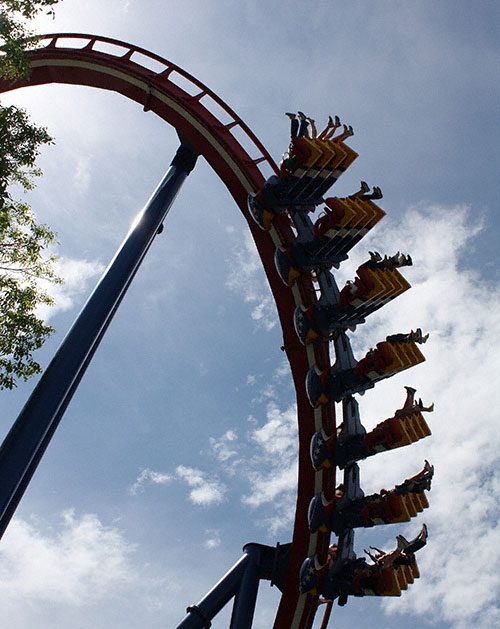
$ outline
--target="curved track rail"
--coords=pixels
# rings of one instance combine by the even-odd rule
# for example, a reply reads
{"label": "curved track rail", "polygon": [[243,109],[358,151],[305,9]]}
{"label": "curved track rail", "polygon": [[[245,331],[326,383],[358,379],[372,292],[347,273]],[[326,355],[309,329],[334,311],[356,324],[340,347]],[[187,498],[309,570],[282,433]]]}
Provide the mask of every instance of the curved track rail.
{"label": "curved track rail", "polygon": [[330,366],[329,347],[327,340],[304,348],[297,338],[293,323],[293,314],[297,304],[311,305],[316,302],[316,292],[309,275],[301,276],[292,290],[283,284],[275,269],[274,254],[276,247],[289,245],[296,238],[286,213],[274,219],[271,232],[264,232],[254,222],[247,209],[247,195],[261,189],[265,179],[261,169],[264,164],[272,171],[277,172],[276,165],[262,144],[238,116],[210,89],[173,63],[144,49],[113,39],[91,35],[75,34],[54,34],[41,37],[36,47],[29,53],[32,71],[30,78],[14,82],[0,81],[0,92],[30,86],[57,83],[89,86],[118,92],[142,105],[145,111],[150,110],[170,124],[202,154],[224,183],[246,219],[260,256],[277,308],[297,396],[299,444],[299,467],[296,511],[292,545],[284,588],[274,625],[276,629],[306,629],[312,626],[318,602],[318,597],[299,593],[299,570],[304,558],[316,554],[319,559],[326,560],[330,533],[310,533],[307,521],[307,510],[311,497],[325,489],[328,493],[335,484],[335,469],[314,471],[309,454],[309,444],[313,434],[322,427],[329,435],[335,431],[334,403],[313,410],[308,400],[305,388],[307,370],[315,363],[321,370]]}

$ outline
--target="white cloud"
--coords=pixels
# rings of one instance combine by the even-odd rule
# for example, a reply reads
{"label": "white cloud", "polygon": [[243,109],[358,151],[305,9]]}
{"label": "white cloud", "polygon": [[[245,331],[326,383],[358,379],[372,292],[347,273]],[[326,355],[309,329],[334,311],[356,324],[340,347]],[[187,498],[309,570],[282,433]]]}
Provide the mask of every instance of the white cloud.
{"label": "white cloud", "polygon": [[81,300],[82,293],[89,292],[89,283],[91,279],[102,273],[104,269],[104,265],[98,261],[89,261],[64,257],[60,257],[56,262],[54,267],[57,274],[64,279],[64,283],[60,285],[45,286],[45,282],[42,286],[51,296],[55,302],[53,306],[49,306],[43,305],[38,308],[37,315],[47,321],[57,313],[66,311],[72,308],[76,300]]}
{"label": "white cloud", "polygon": [[0,549],[0,597],[4,610],[20,601],[29,600],[31,605],[39,605],[47,602],[80,605],[99,600],[118,592],[133,578],[128,556],[134,551],[134,546],[128,543],[117,529],[104,526],[95,515],[87,514],[77,517],[73,510],[63,513],[61,530],[43,533],[32,524],[17,519],[12,522]]}
{"label": "white cloud", "polygon": [[289,457],[291,458],[295,453],[297,445],[297,407],[293,405],[283,412],[273,405],[269,405],[267,412],[267,423],[263,426],[252,433],[252,438],[265,453],[272,456]]}
{"label": "white cloud", "polygon": [[251,493],[242,499],[243,503],[255,507],[261,506],[265,503],[273,502],[280,494],[296,490],[297,480],[297,463],[295,462],[282,468],[277,464],[272,474],[260,474],[256,472],[252,474],[252,489]]}
{"label": "white cloud", "polygon": [[183,480],[192,488],[189,494],[189,498],[193,504],[207,506],[223,502],[225,494],[227,490],[226,486],[222,483],[215,479],[207,479],[206,474],[199,470],[194,468],[179,465],[176,469],[176,474],[179,479]]}
{"label": "white cloud", "polygon": [[206,529],[205,533],[207,537],[204,543],[205,548],[209,550],[213,550],[219,547],[221,543],[220,531],[217,529]]}
{"label": "white cloud", "polygon": [[286,381],[291,381],[291,373],[290,366],[287,359],[284,357],[280,366],[276,368],[273,376],[274,380],[279,382]]}
{"label": "white cloud", "polygon": [[234,448],[234,443],[238,438],[236,434],[233,430],[228,430],[223,436],[218,439],[211,437],[209,441],[212,451],[220,462],[224,463],[237,456],[237,452]]}
{"label": "white cloud", "polygon": [[169,483],[173,477],[169,474],[161,472],[156,472],[148,468],[144,468],[141,472],[134,483],[129,488],[129,492],[133,495],[144,491],[144,486],[147,484],[163,485]]}
{"label": "white cloud", "polygon": [[182,612],[182,605],[176,609],[172,602],[185,588],[176,569],[172,572],[168,566],[144,563],[139,554],[139,548],[127,540],[123,531],[113,526],[106,526],[95,513],[78,515],[70,509],[62,513],[60,520],[50,524],[32,517],[27,521],[16,518],[11,522],[0,546],[0,612],[3,626],[9,629],[24,629],[28,627],[72,627],[83,629],[90,626],[103,629],[118,624],[127,629],[160,624],[166,620],[172,624]]}
{"label": "white cloud", "polygon": [[87,192],[89,188],[90,184],[91,176],[90,171],[91,161],[90,157],[86,156],[80,156],[77,160],[75,172],[74,176],[75,186],[78,191],[82,194]]}
{"label": "white cloud", "polygon": [[242,497],[242,502],[252,508],[272,505],[272,514],[261,519],[261,523],[268,531],[269,535],[274,536],[277,531],[290,528],[293,515],[293,510],[297,481],[297,425],[296,406],[292,405],[283,412],[273,403],[269,403],[266,412],[267,422],[250,433],[250,439],[258,449],[255,455],[245,464],[248,470],[248,476],[250,483],[250,491]]}
{"label": "white cloud", "polygon": [[227,267],[231,269],[231,273],[225,284],[232,290],[240,294],[246,303],[255,304],[250,317],[266,330],[272,330],[278,322],[276,310],[273,299],[263,273],[262,265],[250,232],[246,232],[243,246],[240,245],[232,251],[232,258]]}
{"label": "white cloud", "polygon": [[[215,478],[207,478],[207,474],[198,469],[179,465],[173,474],[162,472],[157,472],[147,468],[143,469],[135,481],[128,489],[130,494],[135,495],[144,491],[146,485],[165,485],[174,480],[178,480],[186,482],[191,489],[189,493],[189,499],[193,504],[207,506],[223,502],[227,488],[224,484],[220,482]],[[227,449],[225,451],[223,445],[218,449],[214,439],[215,449],[219,456],[227,455],[232,456]],[[232,431],[228,431],[221,441],[230,441],[237,436]]]}
{"label": "white cloud", "polygon": [[[428,362],[376,386],[360,399],[362,421],[369,429],[403,404],[405,383],[415,386],[425,402],[436,401],[436,411],[427,417],[434,436],[402,450],[381,454],[360,464],[362,485],[366,492],[392,486],[418,470],[424,457],[435,464],[436,472],[430,497],[430,509],[419,518],[428,523],[430,532],[429,545],[419,555],[422,577],[398,604],[390,600],[385,607],[392,613],[429,614],[458,628],[474,626],[485,629],[498,624],[500,616],[496,593],[500,587],[500,574],[496,568],[500,561],[500,482],[498,417],[494,407],[495,377],[499,370],[498,339],[500,335],[500,287],[479,279],[477,274],[463,267],[461,263],[473,249],[478,226],[466,208],[431,207],[427,209],[415,208],[407,212],[400,224],[395,227],[389,220],[365,243],[367,248],[390,252],[401,246],[413,256],[414,267],[403,271],[414,287],[374,316],[355,333],[356,345],[365,349],[391,333],[407,331],[418,326],[432,334],[422,350]],[[410,535],[415,533],[416,524],[407,526]]]}

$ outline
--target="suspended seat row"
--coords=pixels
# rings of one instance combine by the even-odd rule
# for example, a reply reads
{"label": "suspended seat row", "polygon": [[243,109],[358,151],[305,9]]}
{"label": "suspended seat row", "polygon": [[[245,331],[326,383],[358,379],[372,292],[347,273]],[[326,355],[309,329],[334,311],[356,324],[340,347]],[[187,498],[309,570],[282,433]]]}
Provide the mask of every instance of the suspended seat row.
{"label": "suspended seat row", "polygon": [[379,381],[418,364],[426,360],[416,345],[427,341],[427,335],[423,337],[419,328],[417,331],[406,334],[398,334],[386,337],[385,341],[378,343],[374,349],[370,349],[364,358],[351,368],[344,369],[336,363],[328,369],[320,372],[315,365],[310,368],[306,377],[306,390],[310,403],[314,408],[332,401],[339,402],[344,398],[355,393],[363,392],[374,386],[375,382]]}
{"label": "suspended seat row", "polygon": [[302,565],[300,573],[300,588],[303,593],[321,594],[331,600],[339,598],[341,603],[345,602],[348,595],[357,596],[397,596],[420,576],[415,553],[426,545],[427,537],[427,528],[425,523],[418,535],[409,542],[400,534],[397,538],[397,548],[389,554],[372,547],[376,554],[368,553],[373,562],[369,564],[364,557],[359,558],[354,554],[347,557],[343,556],[341,545],[332,545],[329,550],[328,561],[321,566],[315,557],[308,558]]}
{"label": "suspended seat row", "polygon": [[322,492],[313,497],[310,503],[308,514],[308,520],[311,533],[320,530],[324,532],[331,531],[340,536],[348,529],[408,521],[429,506],[424,490],[430,490],[434,468],[426,461],[423,470],[416,475],[390,490],[382,490],[377,493],[351,500],[343,491],[343,485],[339,485],[336,489],[334,497],[330,500]]}
{"label": "suspended seat row", "polygon": [[[337,466],[342,469],[347,465],[382,452],[406,446],[419,440],[431,435],[431,431],[422,413],[433,411],[433,405],[424,408],[422,401],[414,402],[415,389],[407,387],[407,399],[403,408],[395,412],[393,416],[377,424],[370,432],[366,431],[359,421],[353,421],[352,411],[343,415],[348,417],[339,427],[336,434],[327,435],[323,429],[316,432],[311,439],[310,452],[312,464],[315,470]],[[352,406],[355,400],[351,397],[347,403]]]}

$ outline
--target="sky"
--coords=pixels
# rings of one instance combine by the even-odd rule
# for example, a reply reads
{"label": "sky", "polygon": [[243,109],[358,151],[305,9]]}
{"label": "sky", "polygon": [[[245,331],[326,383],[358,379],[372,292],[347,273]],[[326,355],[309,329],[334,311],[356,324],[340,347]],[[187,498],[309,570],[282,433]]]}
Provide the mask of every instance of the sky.
{"label": "sky", "polygon": [[[421,577],[399,600],[351,599],[346,607],[335,607],[330,625],[342,629],[355,626],[455,629],[500,627],[500,482],[498,417],[493,404],[499,367],[500,293],[498,270],[498,110],[500,54],[498,4],[488,0],[402,3],[382,0],[291,2],[279,3],[187,0],[181,4],[167,1],[66,0],[56,7],[56,19],[39,18],[37,31],[94,33],[137,44],[174,62],[209,86],[241,116],[278,162],[288,143],[287,111],[303,110],[321,126],[329,114],[337,114],[356,131],[349,144],[360,156],[330,192],[340,197],[355,192],[361,179],[383,188],[385,219],[360,243],[335,275],[341,287],[371,251],[410,253],[415,264],[403,272],[413,288],[376,313],[350,337],[357,359],[386,335],[420,327],[431,335],[423,350],[427,362],[378,385],[359,398],[362,422],[369,430],[403,405],[405,384],[413,386],[426,404],[435,401],[435,412],[427,417],[433,436],[398,451],[384,453],[360,464],[362,488],[368,493],[391,487],[420,470],[425,458],[436,466],[429,509],[407,524],[373,528],[356,534],[356,553],[371,544],[391,550],[398,532],[410,538],[427,522],[430,543],[418,555]],[[176,627],[188,605],[195,604],[240,557],[243,544],[252,541],[273,545],[290,541],[295,507],[297,439],[295,397],[275,309],[250,234],[229,193],[202,158],[184,186],[98,350],[0,545],[0,614],[7,629]],[[38,355],[46,366],[142,206],[160,180],[178,146],[174,128],[122,96],[82,87],[44,86],[2,95],[2,103],[23,106],[55,136],[56,144],[44,149],[39,162],[45,174],[28,198],[38,217],[59,232],[59,269],[67,281],[54,291],[56,306],[45,314],[57,331]],[[0,393],[0,439],[8,431],[37,381]],[[261,583],[254,628],[272,627],[280,591]],[[216,617],[213,627],[227,627],[229,611]]]}

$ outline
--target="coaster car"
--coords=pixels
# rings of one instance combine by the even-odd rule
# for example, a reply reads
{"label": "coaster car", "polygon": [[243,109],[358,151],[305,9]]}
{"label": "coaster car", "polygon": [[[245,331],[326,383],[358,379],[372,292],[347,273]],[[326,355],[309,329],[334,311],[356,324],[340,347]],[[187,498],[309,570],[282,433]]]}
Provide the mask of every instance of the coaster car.
{"label": "coaster car", "polygon": [[433,404],[425,408],[420,398],[417,403],[414,398],[416,390],[410,387],[405,387],[407,391],[407,398],[403,408],[395,412],[394,416],[381,422],[372,431],[350,435],[345,433],[344,424],[340,425],[338,429],[338,438],[335,434],[329,435],[322,429],[313,434],[310,445],[310,454],[312,465],[316,471],[337,466],[341,469],[352,463],[385,451],[405,446],[431,435],[431,431],[422,413],[433,411]]}
{"label": "coaster car", "polygon": [[427,536],[427,528],[424,524],[419,534],[412,540],[408,541],[402,536],[397,536],[397,548],[388,554],[371,547],[378,552],[373,556],[368,550],[367,553],[374,563],[370,564],[364,558],[336,559],[336,546],[331,546],[328,559],[323,566],[319,564],[316,556],[305,558],[300,571],[299,580],[299,588],[302,593],[320,594],[331,601],[338,597],[346,599],[350,595],[359,597],[364,596],[397,596],[420,576],[416,560],[415,553],[426,544]]}
{"label": "coaster car", "polygon": [[322,197],[325,193],[336,181],[345,170],[351,165],[358,155],[341,141],[334,141],[327,139],[314,138],[301,136],[292,138],[290,145],[280,164],[280,174],[282,178],[292,182],[294,193],[297,198],[305,199],[315,197]]}
{"label": "coaster car", "polygon": [[277,272],[283,282],[287,286],[292,287],[298,278],[304,273],[310,272],[314,268],[330,268],[335,262],[330,263],[329,259],[327,264],[325,260],[315,257],[315,249],[318,247],[314,241],[309,242],[295,243],[290,247],[286,248],[278,247],[275,252],[274,260]]}
{"label": "coaster car", "polygon": [[378,343],[375,349],[371,349],[362,360],[358,362],[354,368],[341,370],[331,367],[320,373],[314,364],[306,375],[306,390],[310,403],[314,408],[332,401],[340,402],[344,398],[355,393],[359,393],[373,387],[375,382],[388,377],[424,361],[424,357],[416,345],[426,342],[428,335],[422,336],[422,330],[418,329],[407,334],[399,334],[388,336],[384,342]]}
{"label": "coaster car", "polygon": [[283,213],[288,208],[302,209],[306,211],[313,211],[317,205],[322,202],[322,197],[313,195],[306,198],[302,198],[296,195],[292,188],[292,183],[273,174],[264,184],[260,191],[255,194],[249,194],[247,200],[247,207],[252,217],[262,230],[269,230],[275,217]]}
{"label": "coaster car", "polygon": [[416,407],[415,411],[409,414],[396,416],[378,424],[371,432],[366,435],[362,443],[362,447],[368,452],[368,456],[384,450],[393,449],[404,446],[429,436],[431,432],[422,414],[422,410],[432,410],[432,406],[427,409]]}
{"label": "coaster car", "polygon": [[315,222],[313,230],[314,238],[328,244],[331,253],[341,256],[347,253],[371,229],[385,216],[385,212],[374,203],[371,199],[351,197],[343,198],[334,197],[325,199],[324,214]]}
{"label": "coaster car", "polygon": [[[257,194],[250,194],[248,198],[248,209],[254,219],[262,229],[269,230],[274,216],[281,214],[287,208],[313,208],[323,202],[323,195],[356,158],[358,154],[344,144],[342,140],[352,134],[352,130],[338,137],[335,141],[327,138],[298,136],[292,137],[288,150],[281,161],[279,175],[272,175]],[[292,120],[292,124],[298,122]]]}
{"label": "coaster car", "polygon": [[347,252],[386,214],[369,199],[348,197],[344,199],[330,198],[325,200],[326,208],[326,215],[318,219],[313,228],[313,239],[308,241],[296,241],[289,247],[285,249],[278,248],[275,255],[275,265],[282,280],[287,286],[292,286],[299,275],[315,269],[328,269],[339,264],[348,257]]}
{"label": "coaster car", "polygon": [[357,269],[355,281],[347,283],[340,293],[339,302],[346,310],[353,309],[358,316],[365,317],[410,288],[410,285],[398,271],[399,267],[412,265],[411,256],[405,256],[398,253],[394,256],[382,258],[377,252],[370,252],[370,259]]}
{"label": "coaster car", "polygon": [[348,529],[409,521],[413,517],[429,506],[424,490],[430,490],[434,469],[426,460],[423,470],[401,484],[388,491],[384,489],[377,493],[350,501],[343,493],[342,484],[337,488],[333,500],[327,501],[323,493],[315,495],[309,504],[308,520],[311,533],[333,531],[336,535],[340,535]]}
{"label": "coaster car", "polygon": [[306,167],[312,156],[312,152],[310,147],[303,137],[292,137],[287,153],[284,154],[279,165],[280,169],[280,174],[283,179],[291,179],[298,170],[304,167]]}
{"label": "coaster car", "polygon": [[356,310],[352,307],[346,308],[339,304],[329,305],[316,304],[307,308],[300,305],[295,308],[294,315],[294,324],[295,330],[300,341],[303,345],[307,345],[319,338],[328,338],[333,334],[335,330],[348,328],[365,322],[365,318],[357,315]]}
{"label": "coaster car", "polygon": [[[339,428],[339,439],[334,441],[333,437],[326,441],[330,450],[328,454],[339,468],[343,468],[350,463],[369,457],[381,452],[405,446],[431,435],[431,431],[422,413],[427,412],[432,412],[433,406],[424,407],[421,399],[415,401],[415,389],[406,386],[407,396],[403,407],[395,412],[394,416],[379,423],[370,432],[350,435],[342,424]],[[313,435],[313,440],[317,437]]]}

